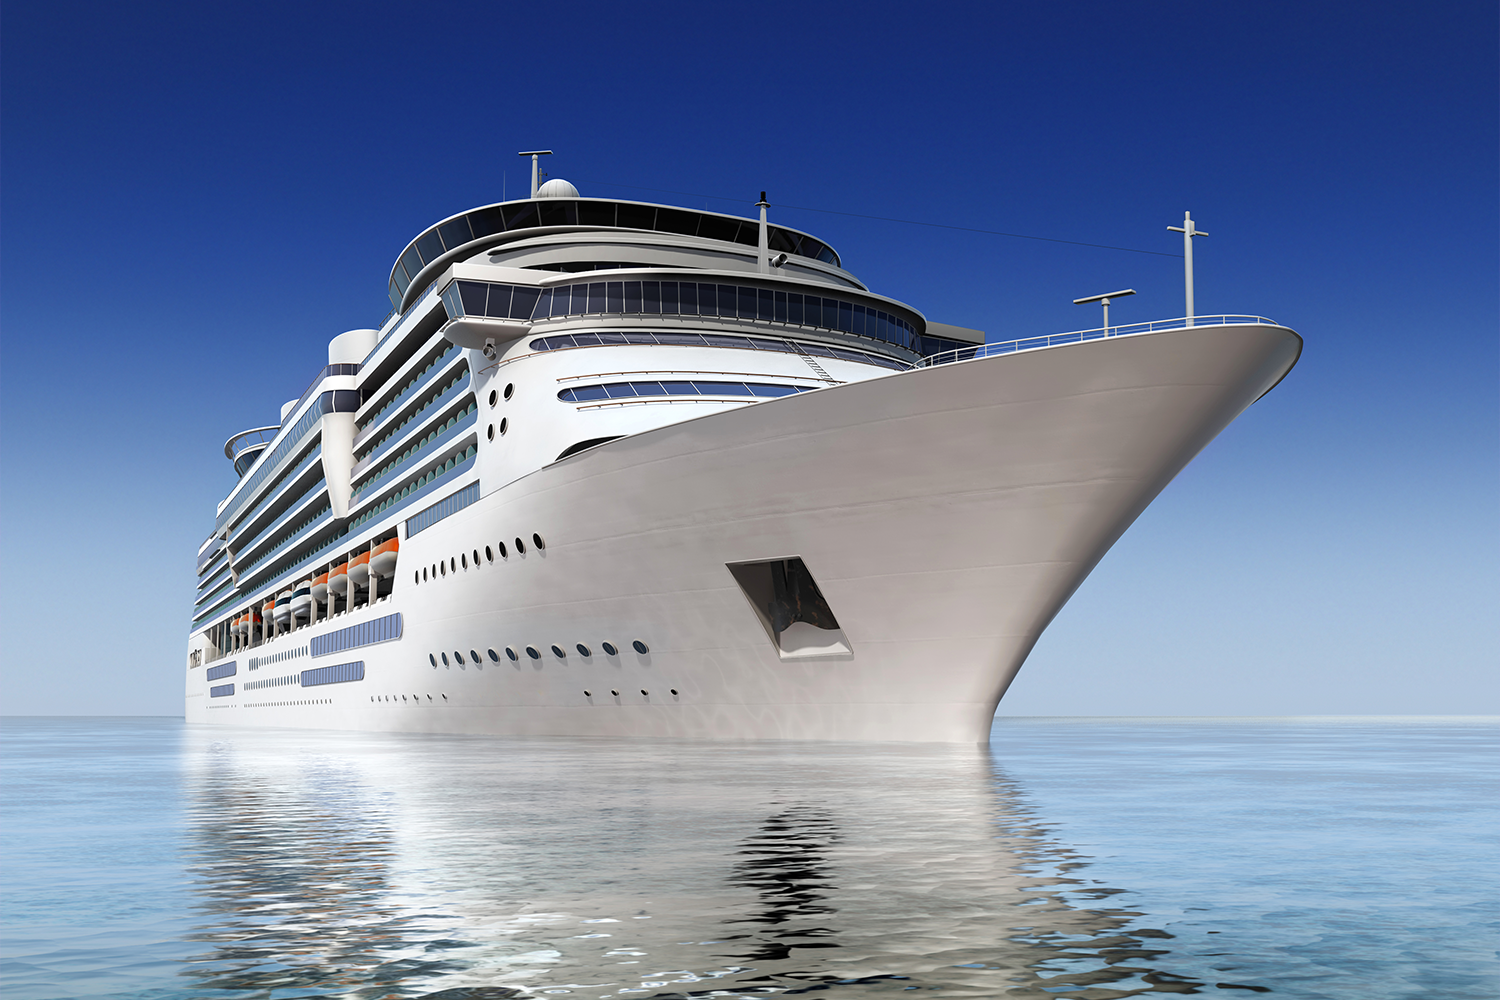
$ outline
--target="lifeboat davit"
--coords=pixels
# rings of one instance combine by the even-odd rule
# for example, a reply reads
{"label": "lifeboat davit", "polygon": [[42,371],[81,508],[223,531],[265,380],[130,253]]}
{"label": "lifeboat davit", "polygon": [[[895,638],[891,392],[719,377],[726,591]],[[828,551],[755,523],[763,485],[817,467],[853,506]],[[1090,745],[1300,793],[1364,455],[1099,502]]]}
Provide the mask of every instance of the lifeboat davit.
{"label": "lifeboat davit", "polygon": [[279,594],[274,603],[275,622],[279,625],[285,625],[291,620],[292,612],[291,604],[293,595],[292,591],[288,590]]}
{"label": "lifeboat davit", "polygon": [[368,584],[369,572],[370,553],[364,552],[356,556],[349,561],[347,570],[349,578],[356,586],[362,586]]}
{"label": "lifeboat davit", "polygon": [[393,576],[396,567],[399,545],[398,539],[392,538],[377,546],[372,553],[369,562],[370,569],[383,578]]}
{"label": "lifeboat davit", "polygon": [[333,567],[328,577],[327,585],[329,590],[336,595],[343,595],[347,593],[349,579],[347,564],[340,564]]}
{"label": "lifeboat davit", "polygon": [[311,595],[312,599],[320,604],[325,604],[328,598],[329,584],[328,586],[329,574],[326,572],[312,578],[311,587]]}
{"label": "lifeboat davit", "polygon": [[307,617],[312,603],[311,592],[311,580],[304,580],[296,586],[292,594],[290,605],[293,614],[299,617]]}

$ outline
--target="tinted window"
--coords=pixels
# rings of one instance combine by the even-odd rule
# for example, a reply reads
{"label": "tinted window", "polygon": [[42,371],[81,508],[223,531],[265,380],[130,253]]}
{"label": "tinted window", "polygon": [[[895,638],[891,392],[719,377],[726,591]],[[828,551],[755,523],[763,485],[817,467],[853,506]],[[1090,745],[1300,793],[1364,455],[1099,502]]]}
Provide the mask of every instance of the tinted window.
{"label": "tinted window", "polygon": [[736,318],[738,314],[738,287],[731,285],[718,285],[717,290],[719,309],[720,317]]}
{"label": "tinted window", "polygon": [[750,395],[750,391],[743,383],[711,382],[698,382],[696,384],[700,392],[706,395]]}
{"label": "tinted window", "polygon": [[543,199],[538,202],[539,224],[543,226],[554,226],[577,225],[576,201],[561,201],[554,199]]}
{"label": "tinted window", "polygon": [[775,317],[774,294],[771,290],[762,289],[757,290],[758,304],[757,315],[760,320],[773,321]]}
{"label": "tinted window", "polygon": [[655,225],[656,231],[687,235],[695,235],[698,227],[699,216],[695,213],[663,208],[658,210]]}
{"label": "tinted window", "polygon": [[797,245],[795,236],[785,230],[775,227],[768,227],[768,246],[771,251],[778,252],[796,253]]}
{"label": "tinted window", "polygon": [[498,207],[491,207],[469,213],[468,218],[473,237],[478,238],[498,233],[504,230],[503,214]]}
{"label": "tinted window", "polygon": [[632,387],[631,383],[613,383],[603,386],[610,398],[618,398],[633,397],[637,394]]}
{"label": "tinted window", "polygon": [[614,226],[616,205],[612,202],[588,201],[579,201],[577,205],[578,220],[580,225],[601,226]]}
{"label": "tinted window", "polygon": [[688,282],[683,282],[678,285],[680,301],[680,313],[684,315],[698,315],[700,306],[698,298],[699,287],[694,283]]}
{"label": "tinted window", "polygon": [[737,220],[708,216],[703,216],[700,221],[698,229],[698,236],[707,238],[731,242],[735,241],[741,224]]}
{"label": "tinted window", "polygon": [[422,266],[421,259],[414,245],[404,253],[399,262],[406,272],[409,279],[414,279],[420,271]]}
{"label": "tinted window", "polygon": [[518,319],[530,319],[540,293],[539,289],[520,286],[514,286],[510,317]]}
{"label": "tinted window", "polygon": [[660,283],[653,281],[641,282],[641,312],[648,314],[661,314],[661,306]]}
{"label": "tinted window", "polygon": [[613,313],[623,312],[623,282],[607,282],[607,311]]}
{"label": "tinted window", "polygon": [[630,228],[650,230],[654,228],[656,209],[651,206],[628,204],[618,204],[617,213],[617,225],[622,228]]}
{"label": "tinted window", "polygon": [[679,313],[678,292],[678,282],[660,282],[661,296],[661,312],[665,315],[674,315]]}
{"label": "tinted window", "polygon": [[440,226],[439,230],[444,246],[449,250],[472,241],[473,237],[467,217],[462,216]]}
{"label": "tinted window", "polygon": [[628,314],[637,314],[641,312],[641,282],[636,281],[632,282],[624,282],[624,304],[623,311]]}
{"label": "tinted window", "polygon": [[697,391],[692,382],[663,382],[662,385],[666,393],[676,395],[696,395]]}
{"label": "tinted window", "polygon": [[575,312],[602,313],[605,309],[605,282],[591,283],[588,287],[588,303],[586,307],[574,310]]}
{"label": "tinted window", "polygon": [[441,239],[436,229],[429,231],[417,240],[415,245],[424,263],[431,263],[444,252]]}
{"label": "tinted window", "polygon": [[486,297],[488,286],[480,282],[461,281],[457,283],[464,313],[471,316],[486,316]]}
{"label": "tinted window", "polygon": [[794,293],[789,293],[787,305],[788,313],[787,320],[790,324],[797,325],[803,325],[803,299],[802,295]]}
{"label": "tinted window", "polygon": [[645,396],[660,395],[666,394],[663,385],[658,382],[635,382],[633,386],[637,395]]}
{"label": "tinted window", "polygon": [[510,315],[510,308],[512,287],[507,285],[490,285],[486,314],[491,317],[506,318]]}
{"label": "tinted window", "polygon": [[506,230],[534,227],[538,224],[536,203],[529,201],[506,207],[504,211]]}

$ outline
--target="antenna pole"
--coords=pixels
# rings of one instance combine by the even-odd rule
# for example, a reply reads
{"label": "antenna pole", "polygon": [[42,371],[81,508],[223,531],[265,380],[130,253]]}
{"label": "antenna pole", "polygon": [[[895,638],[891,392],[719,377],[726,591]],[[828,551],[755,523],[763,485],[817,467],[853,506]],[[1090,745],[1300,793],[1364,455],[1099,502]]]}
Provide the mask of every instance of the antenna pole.
{"label": "antenna pole", "polygon": [[543,151],[532,151],[520,152],[518,155],[531,157],[532,164],[531,189],[531,198],[536,199],[539,187],[539,156],[544,155],[552,155],[553,151],[549,150]]}
{"label": "antenna pole", "polygon": [[1190,216],[1190,212],[1185,212],[1183,227],[1169,226],[1168,231],[1182,232],[1184,241],[1185,292],[1186,306],[1186,326],[1190,327],[1194,326],[1195,307],[1194,302],[1193,248],[1192,238],[1196,236],[1209,236],[1206,232],[1198,230]]}
{"label": "antenna pole", "polygon": [[768,204],[766,197],[766,192],[762,191],[758,205],[759,209],[758,272],[764,274],[770,274],[769,258],[767,212]]}

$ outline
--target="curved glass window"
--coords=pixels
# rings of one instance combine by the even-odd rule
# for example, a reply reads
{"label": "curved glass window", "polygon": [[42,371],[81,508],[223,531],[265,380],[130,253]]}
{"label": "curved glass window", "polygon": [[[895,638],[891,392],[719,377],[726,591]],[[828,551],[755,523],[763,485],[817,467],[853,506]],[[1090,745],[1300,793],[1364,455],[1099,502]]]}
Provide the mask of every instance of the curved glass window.
{"label": "curved glass window", "polygon": [[580,402],[645,397],[675,396],[740,397],[775,398],[808,391],[814,387],[764,383],[705,381],[640,381],[636,382],[619,382],[570,388],[559,391],[558,398],[565,402]]}
{"label": "curved glass window", "polygon": [[581,315],[672,315],[738,319],[841,331],[916,351],[922,340],[911,321],[868,305],[845,300],[746,285],[669,281],[597,281],[555,286],[545,289],[461,280],[446,287],[440,297],[450,319],[471,316],[532,321]]}
{"label": "curved glass window", "polygon": [[[540,199],[483,207],[430,228],[409,245],[392,269],[389,289],[392,302],[397,309],[422,268],[447,252],[478,239],[502,232],[546,226],[586,226],[639,229],[718,240],[750,246],[758,245],[758,222],[748,219],[635,203],[582,199]],[[768,246],[773,253],[784,252],[841,267],[841,260],[834,250],[812,236],[776,226],[768,226]]]}
{"label": "curved glass window", "polygon": [[751,349],[789,353],[801,353],[877,365],[898,370],[905,370],[910,367],[907,363],[892,358],[839,347],[760,337],[747,337],[706,333],[629,331],[625,332],[592,332],[556,335],[532,340],[529,346],[535,351],[546,351],[579,347],[630,345],[694,346]]}

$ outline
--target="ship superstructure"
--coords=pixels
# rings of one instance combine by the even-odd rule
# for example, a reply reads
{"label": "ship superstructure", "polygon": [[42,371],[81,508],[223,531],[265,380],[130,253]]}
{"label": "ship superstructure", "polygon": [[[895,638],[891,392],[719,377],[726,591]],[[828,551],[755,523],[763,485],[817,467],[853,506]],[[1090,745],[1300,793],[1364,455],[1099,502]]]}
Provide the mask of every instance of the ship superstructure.
{"label": "ship superstructure", "polygon": [[239,433],[225,446],[239,476],[198,556],[199,585],[185,674],[188,721],[282,726],[510,733],[947,740],[984,740],[995,705],[1041,630],[1118,535],[1199,448],[1294,365],[1301,340],[1288,329],[1251,317],[1188,320],[983,347],[983,333],[929,322],[917,309],[869,290],[814,236],[759,220],[636,202],[585,198],[557,179],[525,199],[474,209],[431,226],[400,254],[389,279],[393,311],[379,329],[349,330],[330,341],[327,365],[274,425]]}

